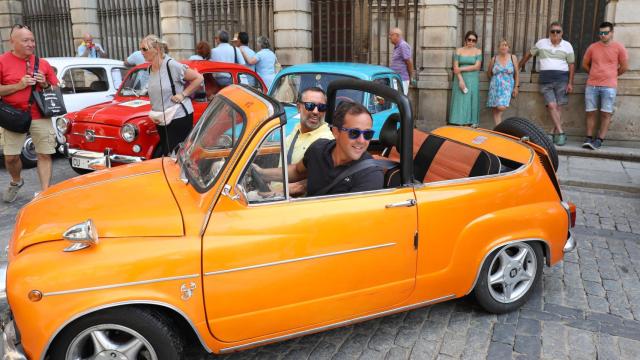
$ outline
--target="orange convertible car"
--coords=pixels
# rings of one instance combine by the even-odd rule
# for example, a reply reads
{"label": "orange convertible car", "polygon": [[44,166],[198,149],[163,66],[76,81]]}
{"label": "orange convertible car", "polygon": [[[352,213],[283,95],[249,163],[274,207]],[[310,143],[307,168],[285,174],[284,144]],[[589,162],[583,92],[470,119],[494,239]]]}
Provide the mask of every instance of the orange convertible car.
{"label": "orange convertible car", "polygon": [[459,127],[442,127],[429,134],[414,130],[408,98],[387,87],[358,80],[341,80],[330,84],[327,122],[331,120],[337,90],[350,88],[396,102],[401,114],[389,117],[380,135],[381,145],[371,149],[387,165],[384,190],[292,199],[287,190],[287,172],[281,171],[281,181],[266,183],[252,165],[276,168],[285,162],[284,131],[286,120],[282,105],[264,95],[241,85],[228,86],[215,97],[175,158],[163,158],[101,171],[62,182],[41,193],[20,211],[8,251],[8,263],[1,267],[4,306],[8,302],[3,330],[4,350],[29,359],[182,359],[186,339],[197,339],[207,351],[223,354],[473,294],[481,306],[491,312],[508,312],[523,304],[540,281],[543,265],[553,265],[576,246],[570,232],[576,207],[563,201],[554,170],[552,149],[544,143],[544,134],[523,119],[505,120],[504,132]]}

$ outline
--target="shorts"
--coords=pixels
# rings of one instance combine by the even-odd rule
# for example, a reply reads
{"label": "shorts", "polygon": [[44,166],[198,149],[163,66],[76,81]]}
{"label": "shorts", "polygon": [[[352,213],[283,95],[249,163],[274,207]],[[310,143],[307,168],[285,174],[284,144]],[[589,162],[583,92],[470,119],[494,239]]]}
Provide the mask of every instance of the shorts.
{"label": "shorts", "polygon": [[[56,138],[51,119],[46,118],[44,119],[34,119],[31,124],[29,132],[32,138],[36,153],[41,154],[55,154]],[[20,155],[27,135],[10,131],[3,129],[2,143],[3,147],[3,151],[5,155]]]}
{"label": "shorts", "polygon": [[544,96],[545,105],[548,105],[552,103],[555,103],[559,105],[564,105],[568,104],[568,98],[567,94],[566,89],[568,82],[562,81],[556,81],[556,82],[541,84],[540,89],[541,94]]}
{"label": "shorts", "polygon": [[590,112],[598,110],[602,112],[610,113],[614,113],[615,101],[617,92],[616,88],[601,86],[595,86],[587,85],[585,89],[585,111]]}

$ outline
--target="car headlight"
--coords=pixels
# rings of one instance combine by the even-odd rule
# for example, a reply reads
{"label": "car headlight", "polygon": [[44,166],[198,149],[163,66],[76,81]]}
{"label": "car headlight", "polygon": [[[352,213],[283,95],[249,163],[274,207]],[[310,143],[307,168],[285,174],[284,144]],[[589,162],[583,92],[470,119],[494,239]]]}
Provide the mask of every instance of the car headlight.
{"label": "car headlight", "polygon": [[121,129],[120,134],[123,139],[127,142],[132,142],[137,138],[139,131],[137,126],[133,124],[125,124]]}
{"label": "car headlight", "polygon": [[64,135],[65,134],[68,132],[69,128],[69,120],[64,117],[60,117],[56,119],[56,127],[59,133]]}

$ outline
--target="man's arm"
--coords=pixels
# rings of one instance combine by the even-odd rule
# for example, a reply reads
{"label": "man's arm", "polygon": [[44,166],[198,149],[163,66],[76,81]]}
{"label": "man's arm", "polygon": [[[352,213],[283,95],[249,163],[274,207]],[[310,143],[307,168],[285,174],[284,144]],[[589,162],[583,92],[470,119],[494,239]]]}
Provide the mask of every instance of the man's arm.
{"label": "man's arm", "polygon": [[526,64],[532,56],[531,52],[526,52],[526,53],[523,57],[518,64],[518,68],[523,69],[525,69],[524,68]]}
{"label": "man's arm", "polygon": [[572,93],[573,89],[573,85],[575,69],[575,65],[576,64],[572,63],[570,64],[569,65],[569,81],[567,85],[567,93]]}
{"label": "man's arm", "polygon": [[80,45],[77,50],[77,56],[80,57],[88,57],[90,53],[89,47],[88,47],[85,45]]}
{"label": "man's arm", "polygon": [[27,87],[36,84],[36,79],[26,74],[21,80],[21,81],[15,84],[5,85],[0,85],[0,96],[6,96],[14,93],[18,91],[22,90]]}
{"label": "man's arm", "polygon": [[589,52],[587,52],[583,58],[582,67],[588,74],[590,72],[591,58],[589,55]]}
{"label": "man's arm", "polygon": [[95,46],[97,55],[102,58],[107,58],[107,54],[105,50],[104,50],[100,44],[96,44]]}
{"label": "man's arm", "polygon": [[619,57],[619,61],[618,76],[622,75],[622,74],[628,70],[628,55],[625,48],[623,46],[622,48]]}
{"label": "man's arm", "polygon": [[[307,170],[302,160],[297,163],[291,164],[287,166],[288,178],[289,183],[297,182],[303,180],[307,178]],[[255,169],[262,178],[266,181],[282,181],[282,177],[281,168],[261,168],[255,164],[254,167]]]}
{"label": "man's arm", "polygon": [[405,60],[404,61],[406,65],[407,69],[410,79],[414,79],[414,69],[413,64],[411,58]]}

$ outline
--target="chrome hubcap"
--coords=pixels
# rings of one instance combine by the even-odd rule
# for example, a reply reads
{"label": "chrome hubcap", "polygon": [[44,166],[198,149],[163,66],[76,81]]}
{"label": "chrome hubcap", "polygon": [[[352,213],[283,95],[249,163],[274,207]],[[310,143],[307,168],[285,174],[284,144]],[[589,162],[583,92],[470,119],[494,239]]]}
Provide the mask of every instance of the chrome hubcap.
{"label": "chrome hubcap", "polygon": [[82,360],[86,359],[99,360],[158,360],[157,355],[147,340],[137,332],[129,328],[120,325],[110,324],[94,326],[83,331],[74,338],[67,351],[66,360]]}
{"label": "chrome hubcap", "polygon": [[510,303],[516,301],[526,294],[533,284],[536,275],[537,267],[536,256],[531,246],[525,243],[518,243],[503,247],[493,260],[489,268],[488,281],[488,286],[491,296],[497,301],[503,303]]}
{"label": "chrome hubcap", "polygon": [[28,159],[33,161],[37,160],[37,156],[35,150],[35,146],[31,137],[32,136],[27,136],[27,140],[26,138],[24,145],[23,143],[23,149],[22,153],[24,157]]}

